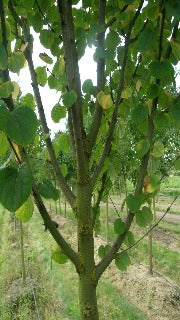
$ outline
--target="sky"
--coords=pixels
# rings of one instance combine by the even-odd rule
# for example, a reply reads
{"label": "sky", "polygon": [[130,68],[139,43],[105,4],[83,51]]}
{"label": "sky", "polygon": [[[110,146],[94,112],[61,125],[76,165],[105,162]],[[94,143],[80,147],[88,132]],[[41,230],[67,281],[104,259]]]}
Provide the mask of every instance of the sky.
{"label": "sky", "polygon": [[[43,104],[45,112],[48,125],[51,130],[52,135],[59,130],[65,131],[66,126],[63,118],[58,124],[54,123],[51,117],[51,111],[53,107],[59,100],[61,93],[49,88],[47,83],[44,87],[39,86],[40,91]],[[85,54],[79,61],[79,66],[82,84],[87,79],[91,79],[95,85],[96,83],[96,64],[93,58],[94,49],[87,48]],[[22,92],[22,96],[29,92],[33,94],[33,89],[31,85],[31,80],[28,65],[21,70],[19,74],[11,73],[11,80],[17,82]],[[49,50],[44,48],[40,43],[38,34],[33,33],[34,41],[33,59],[35,67],[42,66],[46,66],[46,64],[39,58],[39,54],[45,52],[53,58]],[[51,65],[47,65],[48,68],[51,69]],[[48,76],[51,75],[47,72]]]}
{"label": "sky", "polygon": [[[65,132],[66,127],[64,118],[58,124],[53,122],[51,118],[51,111],[53,107],[59,100],[61,93],[55,90],[49,89],[48,84],[44,87],[39,86],[40,91],[43,104],[45,112],[48,125],[51,131],[52,136],[54,136],[54,133],[60,130]],[[87,79],[91,79],[95,86],[96,82],[96,63],[93,59],[94,48],[87,47],[85,54],[79,61],[79,66],[81,78],[81,84]],[[29,92],[33,94],[33,89],[31,85],[31,80],[28,65],[21,70],[19,75],[11,72],[11,80],[16,81],[21,89],[23,95]],[[39,35],[33,32],[34,42],[33,59],[35,67],[42,66],[46,66],[46,63],[45,63],[39,58],[39,54],[45,52],[53,58],[49,50],[44,48],[40,43],[39,39]],[[180,72],[179,73],[176,80],[177,85],[180,86]],[[180,66],[180,62],[175,68],[180,71]],[[47,65],[48,68],[51,69],[49,65]]]}

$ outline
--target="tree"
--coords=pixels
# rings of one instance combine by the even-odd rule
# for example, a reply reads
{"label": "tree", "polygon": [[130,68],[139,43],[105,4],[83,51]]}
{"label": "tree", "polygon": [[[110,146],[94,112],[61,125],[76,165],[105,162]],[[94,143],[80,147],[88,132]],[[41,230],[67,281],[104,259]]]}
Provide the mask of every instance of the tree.
{"label": "tree", "polygon": [[[0,94],[1,98],[0,111],[0,124],[3,155],[8,151],[8,142],[16,157],[16,163],[10,159],[0,171],[0,201],[7,210],[16,211],[26,205],[31,193],[44,222],[61,250],[60,254],[66,255],[75,266],[79,279],[79,299],[81,320],[98,320],[98,312],[96,290],[100,278],[114,258],[118,268],[125,269],[130,262],[127,252],[121,254],[120,247],[129,234],[129,230],[134,217],[140,226],[145,226],[152,221],[152,214],[146,203],[150,201],[159,186],[158,176],[150,173],[148,167],[149,161],[153,162],[164,154],[163,142],[155,140],[157,130],[166,130],[173,126],[177,127],[179,116],[179,100],[167,88],[174,82],[174,66],[179,60],[179,35],[178,30],[179,4],[177,0],[165,0],[151,1],[137,0],[119,1],[107,0],[91,1],[83,0],[81,7],[78,0],[45,1],[41,0],[1,0],[0,5],[1,26],[0,31]],[[119,143],[119,136],[124,129],[129,130],[130,126],[136,128],[138,140],[134,150],[133,161],[138,167],[135,179],[135,191],[127,197],[128,214],[125,223],[119,218],[115,225],[117,237],[113,244],[101,252],[101,260],[96,266],[94,256],[94,240],[93,233],[99,211],[98,209],[108,177],[109,159],[114,151],[122,146]],[[78,247],[77,252],[70,246],[53,224],[41,197],[41,193],[28,153],[28,145],[34,140],[38,126],[36,115],[32,109],[34,104],[31,95],[25,97],[16,105],[17,84],[11,82],[9,71],[19,73],[26,60],[28,65],[37,108],[43,132],[50,163],[60,187],[71,207],[77,220],[77,229]],[[54,146],[47,123],[40,93],[39,86],[43,86],[48,82],[49,89],[54,89],[60,92],[61,100],[53,109],[52,118],[57,122],[66,115],[68,119],[68,131],[59,135],[60,151],[66,152],[70,140],[76,180],[76,189],[74,194],[64,177],[56,155]],[[88,79],[81,85],[78,61],[84,54],[86,47],[95,45],[94,59],[97,63],[97,87]],[[39,66],[35,70],[33,60],[33,44],[32,27],[38,35],[45,50],[50,49],[50,54],[44,53],[39,54],[42,60],[54,67],[48,77],[49,67]],[[92,193],[98,187],[97,204],[92,204]],[[15,49],[11,48],[15,40]]]}

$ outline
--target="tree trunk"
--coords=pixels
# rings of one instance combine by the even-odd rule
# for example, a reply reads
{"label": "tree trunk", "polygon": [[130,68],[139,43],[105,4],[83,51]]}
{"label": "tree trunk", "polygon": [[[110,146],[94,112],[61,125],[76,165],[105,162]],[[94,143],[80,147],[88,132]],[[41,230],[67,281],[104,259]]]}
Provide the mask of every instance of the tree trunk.
{"label": "tree trunk", "polygon": [[95,268],[94,255],[94,244],[93,231],[91,211],[91,190],[89,184],[77,186],[77,209],[78,231],[78,250],[81,262],[82,267],[81,271],[79,275],[79,295],[80,317],[81,320],[99,320],[97,305],[96,288],[97,285],[96,280]]}

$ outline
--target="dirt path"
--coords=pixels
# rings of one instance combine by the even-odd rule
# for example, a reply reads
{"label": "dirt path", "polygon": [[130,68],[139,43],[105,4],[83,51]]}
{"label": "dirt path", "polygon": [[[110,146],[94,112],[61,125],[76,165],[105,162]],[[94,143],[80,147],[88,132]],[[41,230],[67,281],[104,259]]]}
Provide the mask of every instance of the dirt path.
{"label": "dirt path", "polygon": [[[180,215],[177,214],[167,213],[165,217],[162,219],[165,221],[175,223],[180,223]],[[156,213],[158,218],[162,218],[160,217],[164,214],[164,210],[163,212],[161,211],[157,211]],[[113,204],[110,203],[108,204],[109,208],[115,209],[114,208]],[[118,211],[119,210],[121,209],[121,206],[116,204],[115,205]],[[101,202],[100,206],[103,207],[107,206],[106,205],[106,203]]]}
{"label": "dirt path", "polygon": [[[175,282],[165,276],[156,273],[152,276],[148,273],[148,269],[146,265],[140,265],[135,263],[130,266],[126,272],[121,272],[118,270],[113,262],[104,273],[103,277],[106,279],[111,280],[112,284],[128,299],[138,308],[147,315],[148,320],[179,320],[179,312],[180,308],[178,288]],[[71,243],[73,247],[77,247],[77,238],[75,228],[70,219],[55,215],[53,218],[58,222],[61,230]],[[99,246],[107,243],[98,235],[95,239],[95,259],[97,264],[99,262],[99,258],[97,254]],[[69,229],[70,233],[66,231]]]}

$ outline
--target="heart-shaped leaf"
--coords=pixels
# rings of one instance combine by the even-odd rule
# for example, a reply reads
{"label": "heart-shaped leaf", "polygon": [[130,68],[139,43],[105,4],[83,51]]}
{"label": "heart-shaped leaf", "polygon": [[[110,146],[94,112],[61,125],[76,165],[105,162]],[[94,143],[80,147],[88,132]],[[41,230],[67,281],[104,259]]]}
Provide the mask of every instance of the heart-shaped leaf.
{"label": "heart-shaped leaf", "polygon": [[14,87],[12,83],[10,81],[6,81],[8,82],[5,82],[1,84],[0,85],[0,97],[3,98],[8,98],[13,91],[14,91]]}
{"label": "heart-shaped leaf", "polygon": [[106,94],[102,91],[98,93],[97,98],[98,102],[103,109],[107,109],[113,106],[113,102],[110,94]]}
{"label": "heart-shaped leaf", "polygon": [[144,206],[141,210],[136,213],[136,223],[141,227],[145,227],[152,222],[153,218],[153,215],[151,211],[148,207]]}
{"label": "heart-shaped leaf", "polygon": [[136,152],[138,157],[141,158],[148,152],[150,145],[148,140],[141,140],[137,143],[136,148]]}
{"label": "heart-shaped leaf", "polygon": [[22,52],[20,51],[16,51],[12,53],[8,60],[8,62],[9,70],[14,73],[18,73],[24,66],[24,56]]}
{"label": "heart-shaped leaf", "polygon": [[58,104],[56,104],[53,108],[51,112],[51,116],[52,120],[56,123],[58,123],[60,120],[61,119],[66,117],[66,109],[62,106]]}
{"label": "heart-shaped leaf", "polygon": [[22,146],[25,146],[31,142],[35,136],[38,124],[36,116],[33,110],[29,108],[24,106],[16,109],[11,112],[9,112],[7,121],[5,124],[4,130],[8,137],[14,141],[18,144]]}
{"label": "heart-shaped leaf", "polygon": [[47,78],[46,67],[37,67],[35,70],[38,84],[42,86],[43,87],[44,87],[47,81]]}
{"label": "heart-shaped leaf", "polygon": [[65,255],[61,248],[56,244],[55,244],[52,249],[52,258],[56,263],[63,264],[67,262],[68,260],[68,259],[67,255]]}
{"label": "heart-shaped leaf", "polygon": [[47,199],[52,199],[56,201],[59,197],[59,193],[57,189],[54,187],[50,180],[44,179],[39,185],[39,191],[42,197],[43,197]]}
{"label": "heart-shaped leaf", "polygon": [[152,153],[151,153],[153,157],[159,158],[163,156],[164,154],[164,146],[161,142],[157,141],[156,141],[153,146],[153,148]]}
{"label": "heart-shaped leaf", "polygon": [[18,170],[14,168],[10,167],[0,170],[0,202],[4,207],[10,211],[14,212],[26,201],[30,194],[32,186],[32,176],[30,171],[26,164],[22,164],[19,168]]}
{"label": "heart-shaped leaf", "polygon": [[116,255],[115,263],[118,269],[122,271],[126,271],[128,266],[129,266],[131,262],[128,254],[126,252],[124,253],[118,253],[117,257]]}
{"label": "heart-shaped leaf", "polygon": [[17,219],[23,222],[26,222],[30,220],[33,214],[34,209],[33,200],[32,202],[31,198],[28,198],[24,204],[15,212],[15,215]]}
{"label": "heart-shaped leaf", "polygon": [[140,209],[141,203],[141,198],[140,196],[136,196],[131,194],[130,193],[126,199],[127,206],[128,208],[131,212],[135,212]]}
{"label": "heart-shaped leaf", "polygon": [[73,90],[70,91],[65,93],[62,98],[63,102],[65,106],[65,107],[69,108],[70,107],[75,103],[77,99],[77,95],[75,91]]}
{"label": "heart-shaped leaf", "polygon": [[119,235],[123,234],[126,228],[126,226],[124,222],[119,218],[114,222],[114,232]]}

